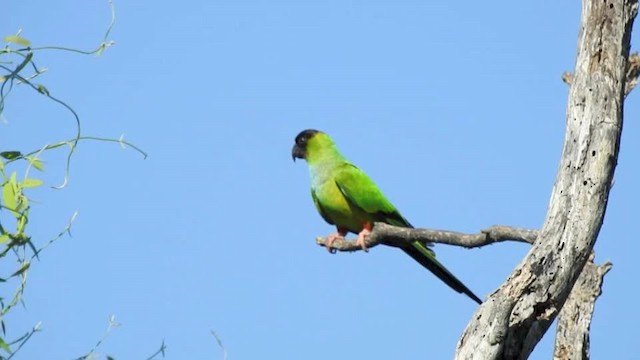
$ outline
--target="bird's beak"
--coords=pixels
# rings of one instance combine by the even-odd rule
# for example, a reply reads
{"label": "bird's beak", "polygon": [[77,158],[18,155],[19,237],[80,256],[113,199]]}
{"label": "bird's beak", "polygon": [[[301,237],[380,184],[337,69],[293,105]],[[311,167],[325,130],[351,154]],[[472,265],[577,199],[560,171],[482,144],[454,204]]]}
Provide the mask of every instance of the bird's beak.
{"label": "bird's beak", "polygon": [[292,158],[295,163],[297,157],[298,158],[304,159],[305,157],[305,151],[300,147],[296,144],[295,144],[292,149]]}

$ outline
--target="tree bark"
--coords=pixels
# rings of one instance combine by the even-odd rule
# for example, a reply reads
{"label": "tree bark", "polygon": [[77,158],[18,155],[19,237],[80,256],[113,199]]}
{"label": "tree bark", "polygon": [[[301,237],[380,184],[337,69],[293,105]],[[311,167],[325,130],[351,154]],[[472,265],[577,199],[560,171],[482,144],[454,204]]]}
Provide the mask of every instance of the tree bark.
{"label": "tree bark", "polygon": [[600,266],[593,264],[594,253],[592,253],[561,311],[558,319],[555,344],[554,349],[554,360],[570,360],[589,359],[589,332],[596,299],[600,296],[604,275],[611,269],[612,264],[608,262]]}
{"label": "tree bark", "polygon": [[632,25],[637,11],[637,0],[582,0],[583,7],[576,65],[569,96],[567,111],[567,125],[562,156],[544,225],[532,248],[503,285],[479,307],[458,343],[456,359],[526,359],[552,323],[567,299],[591,252],[603,221],[618,154],[622,124],[623,104]]}

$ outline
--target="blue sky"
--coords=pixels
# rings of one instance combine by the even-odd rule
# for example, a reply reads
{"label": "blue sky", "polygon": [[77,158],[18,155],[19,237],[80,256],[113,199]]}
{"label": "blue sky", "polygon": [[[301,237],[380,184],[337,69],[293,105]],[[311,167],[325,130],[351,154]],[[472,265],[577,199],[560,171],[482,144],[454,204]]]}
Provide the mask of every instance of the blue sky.
{"label": "blue sky", "polygon": [[[54,52],[40,52],[38,63],[50,70],[40,79],[52,94],[70,103],[82,118],[83,134],[118,138],[121,134],[150,154],[147,159],[113,144],[82,142],[73,160],[69,186],[62,191],[45,187],[32,193],[31,229],[36,243],[44,243],[62,229],[75,210],[79,213],[71,234],[50,246],[31,270],[24,304],[6,318],[9,340],[42,321],[42,330],[21,351],[19,359],[70,359],[85,354],[103,334],[112,313],[122,325],[110,334],[97,352],[125,359],[147,358],[165,341],[169,359],[223,359],[210,330],[217,331],[232,359],[446,359],[452,356],[457,341],[475,309],[475,303],[452,291],[396,249],[378,247],[365,253],[331,255],[314,244],[314,238],[334,231],[316,213],[310,198],[307,165],[290,161],[293,138],[301,129],[316,128],[329,132],[347,157],[368,173],[407,218],[416,226],[474,232],[497,223],[536,228],[542,225],[561,150],[567,91],[559,76],[574,66],[580,10],[578,1],[462,3],[403,1],[193,1],[179,3],[116,1],[117,22],[110,37],[117,44],[100,57]],[[627,359],[635,350],[637,314],[626,309],[637,305],[632,282],[638,275],[636,255],[640,249],[633,232],[639,197],[637,159],[640,147],[637,94],[632,93],[625,104],[626,120],[619,162],[605,222],[596,247],[598,263],[610,259],[614,264],[597,305],[591,336],[593,358]],[[0,35],[14,34],[20,27],[34,45],[59,45],[92,50],[100,42],[111,17],[107,2],[71,0],[42,2],[6,1]],[[64,110],[23,89],[10,95],[1,128],[2,149],[27,151],[73,136],[74,121]],[[506,243],[472,250],[437,245],[438,258],[483,299],[496,289],[528,250],[527,245]],[[47,153],[46,185],[58,185],[63,177],[63,151]],[[549,332],[531,358],[548,359],[552,352],[553,332]]]}

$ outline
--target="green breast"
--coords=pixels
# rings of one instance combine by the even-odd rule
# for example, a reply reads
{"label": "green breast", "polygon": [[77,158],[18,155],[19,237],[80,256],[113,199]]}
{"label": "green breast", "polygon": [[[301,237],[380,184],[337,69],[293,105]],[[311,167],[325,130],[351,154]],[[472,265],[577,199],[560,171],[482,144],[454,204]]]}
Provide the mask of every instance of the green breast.
{"label": "green breast", "polygon": [[337,227],[344,228],[354,233],[360,232],[363,228],[363,224],[367,222],[372,222],[373,218],[358,208],[350,205],[334,181],[329,180],[321,184],[317,184],[314,189],[317,198],[322,211]]}

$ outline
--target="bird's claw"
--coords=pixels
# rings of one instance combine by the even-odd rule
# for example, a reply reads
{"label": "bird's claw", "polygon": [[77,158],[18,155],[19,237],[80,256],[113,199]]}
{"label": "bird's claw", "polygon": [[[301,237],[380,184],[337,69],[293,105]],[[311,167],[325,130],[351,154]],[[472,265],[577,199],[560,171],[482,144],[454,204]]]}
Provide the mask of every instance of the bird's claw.
{"label": "bird's claw", "polygon": [[368,249],[363,239],[358,238],[356,242],[356,245],[359,245],[363,251],[368,252]]}
{"label": "bird's claw", "polygon": [[368,252],[368,249],[365,242],[365,237],[369,235],[370,235],[371,231],[365,228],[358,234],[358,237],[356,241],[356,244],[360,246],[363,251]]}
{"label": "bird's claw", "polygon": [[344,239],[343,235],[339,233],[335,233],[328,236],[325,245],[326,249],[332,254],[334,254],[338,251],[332,246],[335,241],[339,239]]}
{"label": "bird's claw", "polygon": [[[333,243],[337,240],[344,240],[344,235],[340,233],[335,233],[329,235],[326,240],[325,246],[328,251],[333,254],[337,252],[337,249],[333,248]],[[360,246],[363,251],[368,252],[368,249],[365,242],[365,237],[369,235],[371,231],[365,228],[359,233],[356,241],[356,245]]]}

